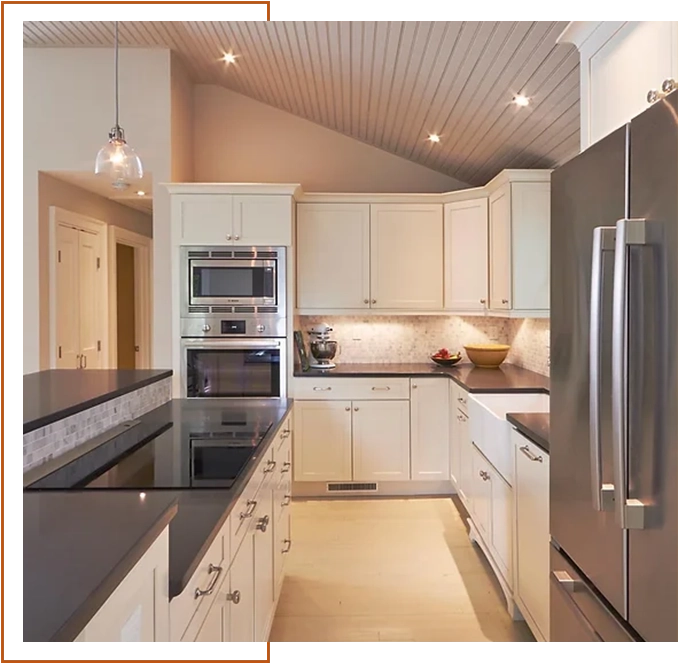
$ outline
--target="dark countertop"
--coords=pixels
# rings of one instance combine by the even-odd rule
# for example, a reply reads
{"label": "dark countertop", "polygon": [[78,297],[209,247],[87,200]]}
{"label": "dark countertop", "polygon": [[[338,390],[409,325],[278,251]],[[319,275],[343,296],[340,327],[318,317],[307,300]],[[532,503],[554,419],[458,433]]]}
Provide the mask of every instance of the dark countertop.
{"label": "dark countertop", "polygon": [[441,367],[432,363],[375,363],[371,364],[338,364],[335,369],[327,370],[310,369],[303,373],[299,367],[295,367],[294,377],[369,377],[400,376],[404,377],[441,376],[448,377],[470,393],[492,393],[515,392],[534,393],[549,392],[549,377],[509,364],[503,364],[497,369],[478,368],[469,363],[461,363],[451,367]]}
{"label": "dark countertop", "polygon": [[192,489],[170,488],[158,490],[143,488],[147,495],[161,495],[176,502],[178,510],[170,525],[169,560],[169,594],[171,598],[181,593],[207,550],[220,530],[253,473],[261,455],[265,454],[280,428],[281,423],[292,407],[292,400],[272,401],[257,399],[175,399],[142,416],[138,425],[33,484],[32,488],[46,500],[66,494],[89,496],[105,495],[112,505],[119,496],[122,509],[129,494],[138,497],[139,489],[117,490],[103,488],[71,490],[72,486],[87,484],[94,470],[108,465],[114,459],[129,450],[144,444],[145,440],[161,440],[167,447],[155,468],[172,475],[184,470],[189,464],[187,438],[193,432],[218,431],[224,421],[245,418],[251,423],[271,426],[251,457],[231,487],[227,489]]}
{"label": "dark countertop", "polygon": [[550,451],[549,435],[550,421],[550,417],[549,413],[507,413],[506,418],[514,427],[548,454]]}
{"label": "dark countertop", "polygon": [[24,423],[23,428],[24,434],[92,407],[171,376],[172,370],[121,369],[117,370],[95,369],[82,370],[72,369],[55,369],[24,375],[23,382]]}
{"label": "dark countertop", "polygon": [[94,494],[90,492],[25,492],[23,498],[24,536],[23,544],[24,578],[23,604],[24,614],[24,641],[70,641],[74,640],[127,574],[153,543],[177,511],[176,496],[164,493],[149,493],[142,501],[138,492],[118,494],[108,492]]}

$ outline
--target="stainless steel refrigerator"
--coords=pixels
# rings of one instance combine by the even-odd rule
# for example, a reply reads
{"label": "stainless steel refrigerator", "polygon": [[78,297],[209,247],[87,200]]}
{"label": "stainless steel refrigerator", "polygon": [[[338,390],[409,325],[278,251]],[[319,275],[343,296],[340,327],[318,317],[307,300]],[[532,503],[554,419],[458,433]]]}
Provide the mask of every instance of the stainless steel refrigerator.
{"label": "stainless steel refrigerator", "polygon": [[678,92],[674,92],[558,169],[552,175],[551,282],[551,457],[550,461],[551,603],[551,639],[555,641],[678,641]]}

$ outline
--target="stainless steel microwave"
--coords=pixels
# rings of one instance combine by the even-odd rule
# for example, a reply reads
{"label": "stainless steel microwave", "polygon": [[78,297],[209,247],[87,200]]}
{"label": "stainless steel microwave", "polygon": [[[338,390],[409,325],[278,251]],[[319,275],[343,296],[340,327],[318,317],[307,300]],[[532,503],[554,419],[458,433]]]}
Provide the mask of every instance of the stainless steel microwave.
{"label": "stainless steel microwave", "polygon": [[286,261],[284,247],[192,247],[181,247],[182,292],[181,303],[182,317],[201,315],[232,313],[247,314],[285,314]]}

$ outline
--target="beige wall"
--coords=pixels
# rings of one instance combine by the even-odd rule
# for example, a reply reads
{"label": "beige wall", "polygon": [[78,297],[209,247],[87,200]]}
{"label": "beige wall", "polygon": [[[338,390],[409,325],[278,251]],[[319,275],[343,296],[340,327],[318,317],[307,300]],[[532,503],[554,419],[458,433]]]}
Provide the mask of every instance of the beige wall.
{"label": "beige wall", "polygon": [[457,180],[290,114],[221,87],[210,85],[196,85],[194,91],[195,181],[218,182],[283,182],[300,183],[305,191],[329,192],[442,192],[468,186]]}
{"label": "beige wall", "polygon": [[194,119],[193,104],[193,84],[184,65],[176,54],[172,53],[170,62],[171,72],[171,176],[172,182],[192,182],[194,175],[193,126]]}
{"label": "beige wall", "polygon": [[39,258],[38,272],[39,276],[39,317],[40,321],[39,336],[40,352],[39,370],[49,369],[49,229],[50,205],[93,218],[111,225],[117,226],[145,236],[152,237],[152,216],[128,207],[43,173],[39,173],[38,178]]}

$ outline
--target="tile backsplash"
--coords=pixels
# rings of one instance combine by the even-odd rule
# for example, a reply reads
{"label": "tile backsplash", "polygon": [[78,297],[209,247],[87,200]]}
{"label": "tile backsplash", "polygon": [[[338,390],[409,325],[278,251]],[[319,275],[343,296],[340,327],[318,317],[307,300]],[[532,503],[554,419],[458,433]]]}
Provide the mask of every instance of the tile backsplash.
{"label": "tile backsplash", "polygon": [[348,363],[429,362],[429,356],[439,348],[446,347],[452,352],[463,351],[463,345],[474,343],[499,343],[512,345],[506,362],[549,376],[550,332],[549,319],[513,319],[490,317],[429,316],[298,316],[295,321],[296,328],[304,331],[304,341],[308,343],[308,329],[323,321],[334,328],[333,337],[339,342],[339,348],[335,361]]}
{"label": "tile backsplash", "polygon": [[142,415],[160,406],[171,399],[171,378],[166,378],[150,385],[98,405],[23,435],[23,466],[24,472],[66,452],[102,433],[124,422]]}

